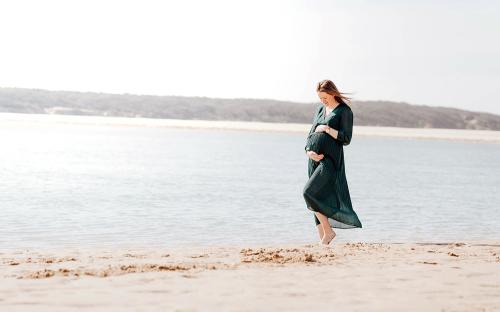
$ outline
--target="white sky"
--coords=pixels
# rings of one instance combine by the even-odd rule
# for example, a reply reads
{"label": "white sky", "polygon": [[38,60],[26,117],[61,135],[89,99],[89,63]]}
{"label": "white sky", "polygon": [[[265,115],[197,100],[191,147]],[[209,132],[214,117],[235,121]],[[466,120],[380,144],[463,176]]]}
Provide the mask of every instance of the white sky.
{"label": "white sky", "polygon": [[320,79],[332,79],[343,92],[352,92],[353,99],[404,101],[413,104],[454,107],[500,114],[500,104],[495,91],[500,90],[500,1],[415,1],[303,0],[275,1],[271,0],[225,1],[218,0],[138,1],[50,1],[0,0],[0,86],[120,93],[197,96],[232,98],[266,98],[306,102],[317,101],[315,86]]}

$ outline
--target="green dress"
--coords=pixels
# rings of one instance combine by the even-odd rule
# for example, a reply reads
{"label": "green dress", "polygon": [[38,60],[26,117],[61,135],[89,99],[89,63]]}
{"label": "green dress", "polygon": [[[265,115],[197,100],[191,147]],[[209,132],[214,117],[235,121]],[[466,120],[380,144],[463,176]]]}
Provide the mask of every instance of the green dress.
{"label": "green dress", "polygon": [[[353,121],[353,114],[351,108],[346,104],[342,102],[326,117],[323,103],[317,106],[315,113],[313,123],[308,135],[305,150],[314,150],[320,154],[324,154],[324,158],[317,162],[308,157],[308,174],[309,178],[302,193],[306,203],[306,207],[310,210],[319,212],[328,217],[331,228],[361,228],[362,225],[357,215],[353,209],[345,173],[344,155],[343,146],[350,144],[352,135]],[[321,136],[314,132],[316,127],[321,124],[326,124],[330,127],[338,131],[338,137],[335,139],[325,132]],[[320,224],[318,218],[314,215],[316,225]]]}

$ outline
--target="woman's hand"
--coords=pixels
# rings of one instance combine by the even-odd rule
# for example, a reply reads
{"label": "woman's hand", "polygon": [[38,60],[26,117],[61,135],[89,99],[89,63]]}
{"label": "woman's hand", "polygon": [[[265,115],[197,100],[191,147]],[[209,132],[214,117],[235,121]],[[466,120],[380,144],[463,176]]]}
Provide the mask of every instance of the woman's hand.
{"label": "woman's hand", "polygon": [[318,154],[313,151],[307,151],[307,154],[309,158],[315,161],[319,161],[324,158],[324,155],[322,154]]}
{"label": "woman's hand", "polygon": [[326,132],[326,131],[329,127],[326,125],[318,125],[315,130],[314,132]]}
{"label": "woman's hand", "polygon": [[326,125],[318,125],[315,130],[314,132],[325,132],[330,135],[334,138],[337,138],[338,134],[338,130],[337,130]]}

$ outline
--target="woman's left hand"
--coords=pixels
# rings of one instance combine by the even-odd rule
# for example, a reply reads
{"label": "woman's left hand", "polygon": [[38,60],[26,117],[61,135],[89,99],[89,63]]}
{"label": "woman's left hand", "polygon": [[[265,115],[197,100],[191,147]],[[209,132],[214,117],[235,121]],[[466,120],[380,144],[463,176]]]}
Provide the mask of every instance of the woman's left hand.
{"label": "woman's left hand", "polygon": [[[332,137],[337,138],[338,134],[338,130],[337,130],[326,125],[318,125],[315,130],[315,132],[323,132],[327,133],[332,136]],[[328,129],[328,132],[325,131]]]}
{"label": "woman's left hand", "polygon": [[315,129],[314,133],[315,132],[326,132],[326,131],[329,127],[326,125],[318,125]]}

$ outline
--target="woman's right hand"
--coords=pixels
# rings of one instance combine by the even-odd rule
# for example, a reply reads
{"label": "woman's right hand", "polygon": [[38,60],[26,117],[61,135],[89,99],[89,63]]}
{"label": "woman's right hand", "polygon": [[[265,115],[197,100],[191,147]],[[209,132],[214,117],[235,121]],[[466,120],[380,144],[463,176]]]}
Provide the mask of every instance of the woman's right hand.
{"label": "woman's right hand", "polygon": [[323,159],[324,155],[322,154],[318,154],[313,151],[307,151],[307,154],[309,158],[315,161],[321,161],[319,160]]}

